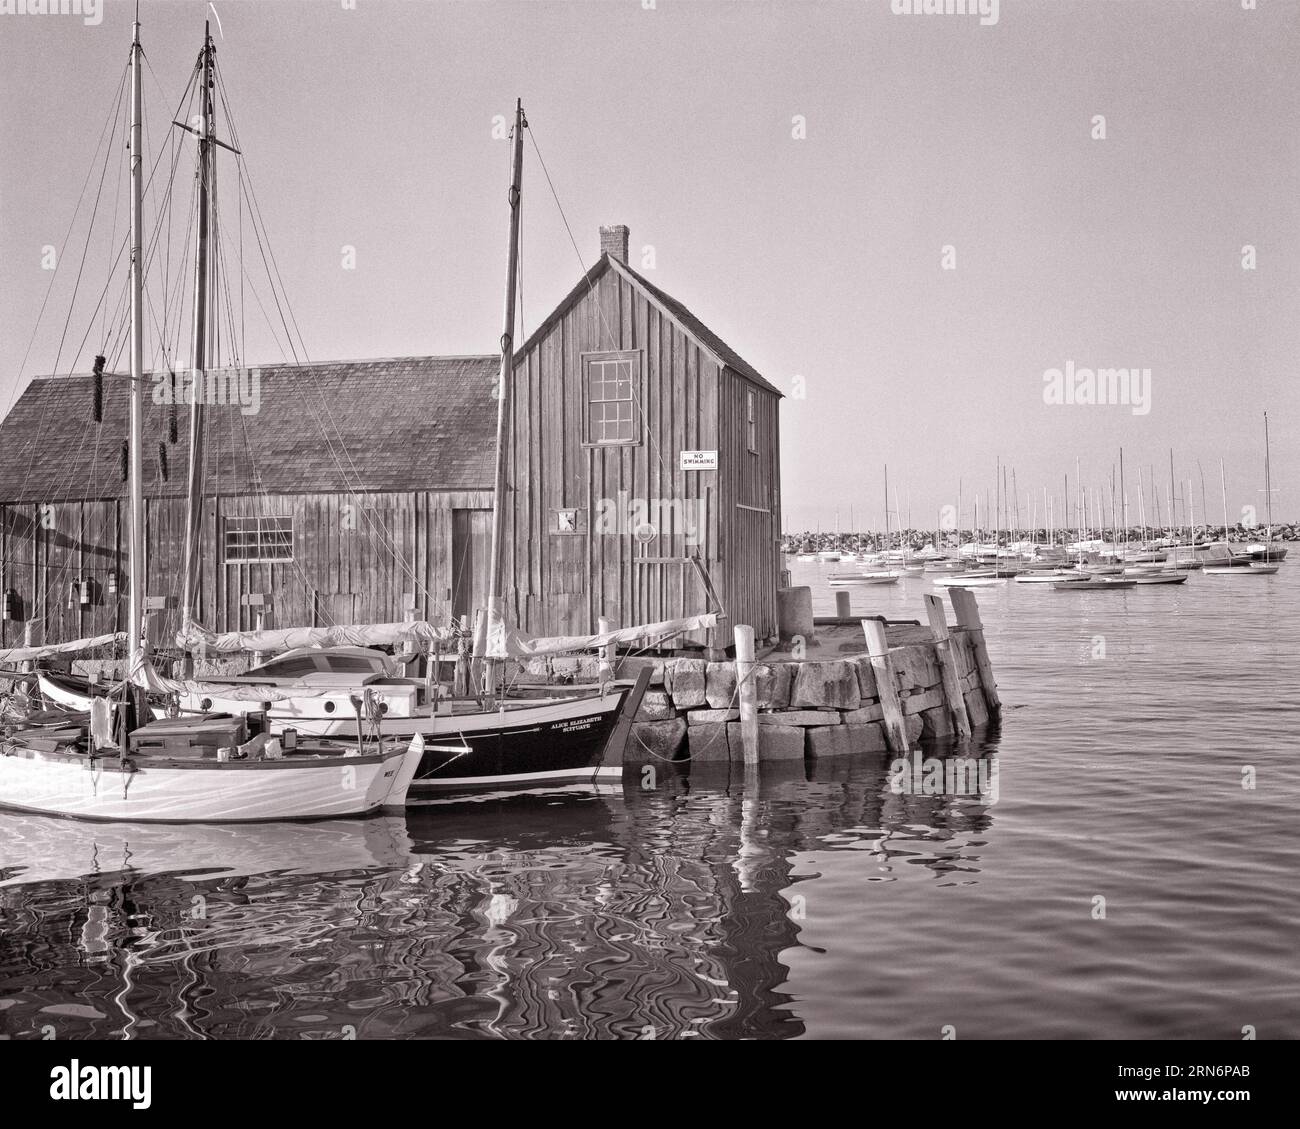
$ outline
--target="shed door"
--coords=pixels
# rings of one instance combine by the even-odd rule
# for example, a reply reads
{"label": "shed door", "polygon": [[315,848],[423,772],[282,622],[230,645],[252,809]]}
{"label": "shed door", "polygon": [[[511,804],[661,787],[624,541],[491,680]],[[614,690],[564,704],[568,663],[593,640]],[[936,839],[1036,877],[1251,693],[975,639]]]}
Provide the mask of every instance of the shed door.
{"label": "shed door", "polygon": [[484,510],[455,509],[452,513],[452,613],[454,617],[470,616],[472,621],[475,609],[485,608],[488,597],[492,511]]}

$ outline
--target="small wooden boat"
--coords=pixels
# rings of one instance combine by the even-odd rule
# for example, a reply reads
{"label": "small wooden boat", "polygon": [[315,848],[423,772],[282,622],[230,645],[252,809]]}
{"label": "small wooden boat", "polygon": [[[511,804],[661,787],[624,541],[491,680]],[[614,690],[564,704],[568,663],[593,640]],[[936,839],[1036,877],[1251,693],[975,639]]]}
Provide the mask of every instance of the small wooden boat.
{"label": "small wooden boat", "polygon": [[421,737],[410,742],[361,746],[324,743],[286,751],[264,732],[248,740],[245,718],[206,718],[158,721],[130,732],[125,750],[99,748],[83,727],[25,730],[0,742],[0,806],[64,817],[135,822],[232,822],[309,819],[365,815],[384,807],[402,808],[426,747]]}
{"label": "small wooden boat", "polygon": [[1166,571],[1149,572],[1131,577],[1137,585],[1173,585],[1185,583],[1187,579],[1187,572],[1172,570]]}
{"label": "small wooden boat", "polygon": [[1096,579],[1086,576],[1075,579],[1058,580],[1053,585],[1054,590],[1061,591],[1083,591],[1128,589],[1137,585],[1138,581],[1134,579],[1127,579],[1116,577],[1100,577]]}

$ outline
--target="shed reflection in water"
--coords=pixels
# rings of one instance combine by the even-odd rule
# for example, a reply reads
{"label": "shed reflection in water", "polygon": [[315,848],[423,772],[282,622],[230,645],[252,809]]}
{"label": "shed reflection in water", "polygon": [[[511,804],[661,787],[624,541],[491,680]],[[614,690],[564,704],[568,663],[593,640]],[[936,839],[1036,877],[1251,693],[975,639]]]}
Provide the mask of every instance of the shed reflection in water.
{"label": "shed reflection in water", "polygon": [[756,787],[725,770],[660,768],[652,789],[630,771],[621,790],[540,792],[438,801],[395,816],[339,823],[206,828],[83,824],[0,812],[0,1033],[13,1038],[143,1037],[344,1038],[356,1037],[789,1038],[805,1033],[798,1002],[787,993],[785,952],[800,944],[801,884],[818,876],[797,864],[801,853],[866,849],[877,864],[863,881],[888,877],[898,863],[918,862],[939,874],[976,874],[991,811],[977,796],[899,795],[890,788],[887,758],[867,754],[782,774],[766,767]]}

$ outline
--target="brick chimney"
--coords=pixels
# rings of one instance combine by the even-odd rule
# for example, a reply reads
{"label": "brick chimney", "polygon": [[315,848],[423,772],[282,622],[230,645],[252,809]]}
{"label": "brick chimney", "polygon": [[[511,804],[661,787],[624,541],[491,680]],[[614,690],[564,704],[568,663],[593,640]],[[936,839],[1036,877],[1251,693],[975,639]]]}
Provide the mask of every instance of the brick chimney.
{"label": "brick chimney", "polygon": [[629,228],[625,225],[600,226],[601,252],[625,264],[628,260],[629,240]]}

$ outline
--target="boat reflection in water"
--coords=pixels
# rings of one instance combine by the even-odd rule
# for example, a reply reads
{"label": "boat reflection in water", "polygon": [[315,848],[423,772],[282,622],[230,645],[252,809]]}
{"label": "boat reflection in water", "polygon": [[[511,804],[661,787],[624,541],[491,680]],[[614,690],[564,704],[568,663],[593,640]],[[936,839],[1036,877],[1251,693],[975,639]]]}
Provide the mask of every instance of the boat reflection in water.
{"label": "boat reflection in water", "polygon": [[621,785],[430,800],[403,816],[319,824],[222,827],[101,826],[0,813],[0,1032],[14,1038],[222,1037],[265,1038],[479,1037],[484,1038],[791,1038],[806,1033],[799,1002],[786,987],[809,909],[800,893],[826,851],[868,851],[873,875],[915,863],[937,876],[977,874],[991,810],[981,797],[897,793],[884,754],[841,759],[783,772],[765,765],[760,782],[747,786],[739,768],[657,766],[654,777],[629,769]]}

